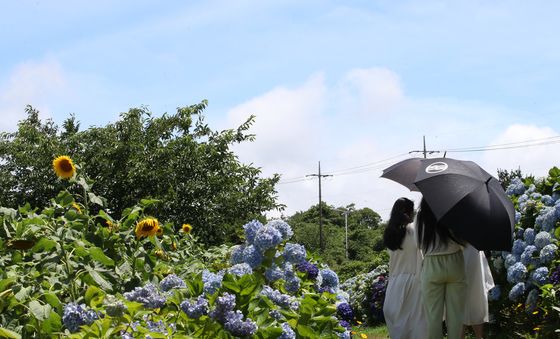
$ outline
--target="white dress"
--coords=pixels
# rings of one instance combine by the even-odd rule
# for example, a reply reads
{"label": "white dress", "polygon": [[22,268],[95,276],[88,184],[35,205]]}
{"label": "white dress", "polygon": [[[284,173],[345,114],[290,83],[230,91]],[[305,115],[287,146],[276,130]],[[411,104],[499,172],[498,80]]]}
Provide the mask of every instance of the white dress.
{"label": "white dress", "polygon": [[383,309],[384,315],[391,339],[420,339],[427,338],[427,325],[421,297],[421,292],[420,275],[422,259],[421,254],[416,243],[415,230],[412,224],[408,224],[406,228],[407,232],[401,246],[402,250],[388,251],[390,256],[389,263],[389,277]]}
{"label": "white dress", "polygon": [[488,291],[494,287],[494,281],[486,258],[483,252],[476,249],[469,244],[464,249],[465,271],[467,279],[465,310],[464,324],[470,326],[485,323],[489,321],[488,301]]}

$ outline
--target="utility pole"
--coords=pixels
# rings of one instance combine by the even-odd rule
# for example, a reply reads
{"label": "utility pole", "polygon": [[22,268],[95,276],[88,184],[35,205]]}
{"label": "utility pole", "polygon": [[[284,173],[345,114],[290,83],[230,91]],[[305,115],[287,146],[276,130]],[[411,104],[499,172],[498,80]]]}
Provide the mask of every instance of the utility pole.
{"label": "utility pole", "polygon": [[[434,150],[428,150],[426,149],[426,145],[425,134],[423,137],[423,150],[414,150],[409,152],[409,154],[414,153],[422,153],[424,158],[427,158],[427,154],[440,153],[440,151]],[[445,155],[444,156],[445,158]]]}
{"label": "utility pole", "polygon": [[347,208],[343,210],[339,209],[344,215],[345,217],[345,249],[346,259],[348,259],[348,215],[350,212],[351,211]]}
{"label": "utility pole", "polygon": [[323,239],[323,233],[322,212],[322,207],[321,186],[321,178],[324,177],[333,176],[331,175],[322,175],[321,173],[320,160],[318,163],[318,174],[310,174],[305,176],[309,177],[310,176],[314,176],[318,177],[319,187],[319,230],[320,248],[320,252],[323,252],[324,248]]}

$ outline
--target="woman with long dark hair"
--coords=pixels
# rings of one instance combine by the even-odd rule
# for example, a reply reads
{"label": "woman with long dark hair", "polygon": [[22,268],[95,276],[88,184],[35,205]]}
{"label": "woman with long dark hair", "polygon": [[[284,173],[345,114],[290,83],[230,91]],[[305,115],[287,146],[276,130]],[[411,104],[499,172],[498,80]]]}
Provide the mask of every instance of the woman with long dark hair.
{"label": "woman with long dark hair", "polygon": [[414,203],[406,198],[399,198],[393,205],[389,220],[384,232],[384,241],[389,253],[389,277],[383,309],[386,322],[391,338],[402,339],[417,338],[422,339],[427,338],[427,325],[422,305],[419,279],[421,263],[421,255],[417,246],[413,221],[414,217]]}
{"label": "woman with long dark hair", "polygon": [[426,201],[422,199],[417,217],[418,239],[424,257],[421,276],[422,286],[422,297],[428,322],[428,335],[430,339],[436,339],[443,338],[442,325],[445,309],[445,318],[448,339],[461,339],[464,314],[465,302],[464,298],[466,283],[463,253],[463,242],[455,237],[447,227],[438,221]]}

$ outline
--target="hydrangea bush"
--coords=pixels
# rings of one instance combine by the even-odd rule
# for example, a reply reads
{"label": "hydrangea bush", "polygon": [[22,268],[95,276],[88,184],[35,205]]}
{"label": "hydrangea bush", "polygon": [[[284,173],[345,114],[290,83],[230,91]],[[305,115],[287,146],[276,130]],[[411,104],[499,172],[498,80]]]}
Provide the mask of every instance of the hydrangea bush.
{"label": "hydrangea bush", "polygon": [[531,333],[539,337],[555,337],[555,332],[560,326],[559,308],[560,304],[557,294],[559,290],[560,255],[558,248],[560,237],[560,170],[552,168],[547,178],[537,181],[532,178],[514,178],[506,189],[506,192],[514,203],[516,210],[514,240],[511,252],[492,252],[489,261],[496,285],[489,293],[492,324],[495,333]]}
{"label": "hydrangea bush", "polygon": [[372,271],[367,273],[358,275],[347,280],[341,285],[341,289],[349,294],[349,303],[353,310],[357,320],[372,325],[378,324],[384,322],[383,311],[383,304],[387,287],[388,265],[381,265]]}

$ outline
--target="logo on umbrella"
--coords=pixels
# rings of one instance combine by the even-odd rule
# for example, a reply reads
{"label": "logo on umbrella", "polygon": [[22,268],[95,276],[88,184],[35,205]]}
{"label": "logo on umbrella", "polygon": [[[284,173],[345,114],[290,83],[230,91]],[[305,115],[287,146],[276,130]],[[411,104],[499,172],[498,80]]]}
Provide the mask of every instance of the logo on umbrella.
{"label": "logo on umbrella", "polygon": [[444,162],[435,162],[426,167],[425,171],[430,174],[439,173],[444,171],[448,168],[448,164]]}

